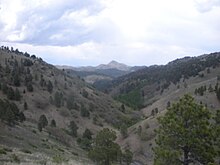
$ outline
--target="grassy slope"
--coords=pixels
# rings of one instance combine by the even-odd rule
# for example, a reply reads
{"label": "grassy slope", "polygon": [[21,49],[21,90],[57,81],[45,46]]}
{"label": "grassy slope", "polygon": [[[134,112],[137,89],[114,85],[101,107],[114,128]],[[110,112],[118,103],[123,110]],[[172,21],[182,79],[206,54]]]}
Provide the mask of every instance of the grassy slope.
{"label": "grassy slope", "polygon": [[[168,89],[165,90],[162,95],[158,94],[151,99],[156,101],[141,110],[145,116],[145,120],[142,121],[130,127],[128,131],[129,136],[126,138],[118,137],[118,141],[123,147],[127,147],[131,148],[134,154],[134,159],[141,164],[146,164],[150,165],[153,164],[153,154],[152,149],[155,144],[154,140],[155,136],[154,130],[158,127],[157,117],[163,116],[166,111],[167,102],[170,101],[171,103],[176,101],[186,93],[191,93],[199,103],[201,102],[205,105],[207,104],[209,110],[214,111],[220,108],[220,103],[217,99],[215,92],[211,92],[206,91],[204,96],[193,95],[196,88],[206,85],[207,89],[210,84],[214,87],[217,82],[217,76],[220,75],[220,67],[211,70],[211,74],[207,74],[204,70],[203,72],[205,76],[202,78],[198,76],[190,78],[186,80],[187,88],[185,88],[183,82],[179,83],[180,88],[178,90],[177,85],[171,84]],[[156,116],[151,116],[151,111],[156,108],[158,108],[159,112]],[[142,133],[140,137],[138,134],[138,127],[142,125]]]}
{"label": "grassy slope", "polygon": [[[97,91],[78,78],[77,76],[73,77],[67,77],[64,73],[53,66],[46,63],[31,59],[33,61],[34,65],[29,68],[33,78],[32,84],[34,88],[34,92],[27,92],[26,88],[23,81],[21,82],[21,86],[16,88],[20,91],[22,97],[20,101],[14,101],[21,111],[23,111],[26,117],[26,121],[14,127],[10,127],[1,122],[0,123],[0,162],[12,162],[16,163],[16,161],[38,163],[41,161],[56,162],[72,160],[71,161],[77,160],[77,162],[84,162],[84,164],[89,164],[92,162],[87,159],[87,154],[76,144],[76,138],[69,136],[66,132],[70,121],[73,120],[78,124],[78,136],[80,137],[86,128],[90,129],[94,134],[104,127],[120,126],[123,121],[122,119],[128,119],[130,115],[130,110],[123,113],[119,110],[121,105],[121,104],[115,101],[110,97]],[[74,101],[79,107],[83,105],[90,111],[90,117],[82,117],[80,114],[80,108],[68,110],[66,107],[66,100],[70,94],[74,94]],[[0,63],[3,68],[5,67],[5,60],[10,61],[16,60],[20,63],[20,59],[25,59],[26,57],[17,55],[13,53],[0,50]],[[46,127],[42,132],[39,132],[37,128],[37,123],[40,115],[45,114],[49,123],[54,118],[56,122],[57,128]],[[64,106],[58,108],[50,103],[50,96],[53,97],[56,91],[64,93]],[[41,74],[46,82],[51,81],[54,87],[52,93],[49,93],[46,88],[39,85]],[[8,75],[3,72],[4,68],[0,73],[2,75],[1,80],[7,83],[7,85],[15,89],[15,87],[9,83]],[[6,99],[6,96],[0,90],[0,99]],[[28,110],[24,110],[24,102],[27,102],[28,106]],[[83,91],[88,93],[87,97],[83,96]],[[1,150],[6,150],[6,154],[1,154]],[[95,124],[93,120],[95,116],[97,120]],[[38,80],[34,79],[37,74]],[[24,75],[20,78],[24,80]],[[25,94],[22,92],[26,90]]]}

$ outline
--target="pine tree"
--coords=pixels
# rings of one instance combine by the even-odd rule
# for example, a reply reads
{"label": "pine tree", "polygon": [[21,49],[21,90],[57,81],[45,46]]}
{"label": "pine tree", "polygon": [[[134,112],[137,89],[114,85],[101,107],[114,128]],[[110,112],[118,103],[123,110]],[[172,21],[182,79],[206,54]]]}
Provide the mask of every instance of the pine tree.
{"label": "pine tree", "polygon": [[159,122],[160,126],[157,132],[158,135],[156,141],[157,146],[154,148],[155,158],[154,165],[170,164],[181,165],[188,165],[191,163],[196,163],[207,164],[213,161],[215,154],[213,143],[213,134],[211,125],[209,121],[211,116],[211,114],[206,108],[201,105],[196,103],[193,97],[189,95],[185,95],[184,97],[179,100],[179,102],[173,104],[168,110],[164,117],[159,118]]}
{"label": "pine tree", "polygon": [[85,132],[84,132],[82,137],[85,138],[89,139],[90,141],[92,138],[92,132],[88,129],[86,128]]}
{"label": "pine tree", "polygon": [[34,89],[31,83],[28,83],[27,86],[27,91],[32,92],[33,92]]}
{"label": "pine tree", "polygon": [[104,129],[100,131],[97,135],[95,139],[95,143],[93,147],[90,151],[89,153],[89,157],[93,160],[106,165],[110,165],[110,162],[117,161],[121,156],[122,155],[120,147],[117,143],[113,142],[116,140],[116,134],[114,131],[107,129],[109,128],[104,128]]}
{"label": "pine tree", "polygon": [[71,121],[69,125],[70,133],[71,136],[77,137],[77,132],[78,128],[77,124],[73,121]]}
{"label": "pine tree", "polygon": [[14,96],[14,98],[16,101],[20,101],[21,96],[19,90],[16,88]]}
{"label": "pine tree", "polygon": [[43,130],[41,129],[44,128],[48,125],[48,121],[45,115],[41,115],[39,119],[38,126],[39,131]]}
{"label": "pine tree", "polygon": [[126,149],[124,154],[123,155],[124,163],[125,161],[126,165],[130,165],[132,161],[133,155],[133,153],[128,149]]}
{"label": "pine tree", "polygon": [[62,104],[62,101],[63,97],[62,93],[56,92],[54,95],[54,103],[57,108],[60,108]]}
{"label": "pine tree", "polygon": [[27,102],[24,102],[24,110],[27,110],[28,108]]}
{"label": "pine tree", "polygon": [[217,110],[216,114],[214,118],[215,124],[215,135],[216,139],[215,141],[216,143],[215,142],[217,152],[219,157],[220,157],[220,135],[219,137],[220,133],[220,110]]}
{"label": "pine tree", "polygon": [[9,87],[7,91],[7,98],[10,100],[14,100],[15,96],[15,95],[14,91],[12,87]]}
{"label": "pine tree", "polygon": [[72,94],[69,96],[68,97],[66,103],[66,105],[69,110],[74,109],[74,95]]}
{"label": "pine tree", "polygon": [[217,87],[216,90],[216,95],[219,101],[220,99],[220,87]]}
{"label": "pine tree", "polygon": [[56,121],[53,119],[52,118],[50,126],[52,127],[56,127]]}
{"label": "pine tree", "polygon": [[49,93],[52,93],[53,89],[53,86],[51,81],[49,80],[47,85],[47,89]]}
{"label": "pine tree", "polygon": [[128,136],[128,132],[127,127],[125,124],[122,124],[120,128],[120,132],[124,139],[125,138]]}

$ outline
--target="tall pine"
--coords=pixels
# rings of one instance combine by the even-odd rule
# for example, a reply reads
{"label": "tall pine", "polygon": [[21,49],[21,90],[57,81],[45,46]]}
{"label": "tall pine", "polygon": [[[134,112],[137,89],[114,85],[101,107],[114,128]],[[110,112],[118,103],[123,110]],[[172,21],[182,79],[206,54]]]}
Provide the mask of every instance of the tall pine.
{"label": "tall pine", "polygon": [[196,103],[193,97],[189,95],[185,95],[184,97],[179,100],[179,102],[175,103],[170,107],[168,108],[167,112],[163,117],[159,118],[159,123],[160,125],[157,131],[156,147],[154,148],[155,158],[154,165],[166,165],[170,164],[181,165],[188,165],[192,163],[195,164],[195,163],[206,164],[213,162],[215,154],[213,142],[213,136],[212,127],[210,123],[211,113],[206,108],[201,105]]}

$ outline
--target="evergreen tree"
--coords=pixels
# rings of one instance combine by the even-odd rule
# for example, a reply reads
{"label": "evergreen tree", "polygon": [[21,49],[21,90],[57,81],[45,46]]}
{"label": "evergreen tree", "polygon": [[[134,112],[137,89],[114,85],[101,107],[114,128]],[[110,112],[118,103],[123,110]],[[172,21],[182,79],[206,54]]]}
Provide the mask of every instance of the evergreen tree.
{"label": "evergreen tree", "polygon": [[123,123],[120,129],[121,134],[125,139],[128,135],[128,133],[127,126],[124,124]]}
{"label": "evergreen tree", "polygon": [[50,126],[52,127],[56,127],[56,121],[53,119],[52,118]]}
{"label": "evergreen tree", "polygon": [[22,122],[26,120],[26,118],[23,112],[20,112],[19,115],[19,121]]}
{"label": "evergreen tree", "polygon": [[133,154],[128,148],[127,150],[126,148],[125,153],[123,153],[123,159],[126,164],[129,165],[131,164],[133,156]]}
{"label": "evergreen tree", "polygon": [[20,87],[20,79],[18,73],[14,75],[13,78],[13,84],[18,87],[19,85]]}
{"label": "evergreen tree", "polygon": [[82,95],[83,97],[88,98],[89,93],[84,89],[83,88]]}
{"label": "evergreen tree", "polygon": [[217,86],[216,89],[216,95],[219,101],[220,99],[220,87]]}
{"label": "evergreen tree", "polygon": [[120,146],[116,143],[114,142],[116,139],[116,134],[114,131],[107,129],[109,128],[104,128],[104,129],[100,131],[97,135],[95,139],[95,142],[93,147],[90,151],[89,153],[89,157],[93,160],[98,162],[98,163],[106,165],[110,165],[111,162],[116,161],[121,158],[122,153],[121,152]]}
{"label": "evergreen tree", "polygon": [[10,100],[14,100],[15,96],[15,95],[14,91],[12,87],[9,87],[7,91],[7,98]]}
{"label": "evergreen tree", "polygon": [[27,102],[24,102],[24,110],[27,110],[28,108]]}
{"label": "evergreen tree", "polygon": [[41,133],[42,132],[42,128],[43,129],[41,124],[39,122],[38,124],[38,129]]}
{"label": "evergreen tree", "polygon": [[8,88],[8,87],[5,82],[4,84],[3,82],[2,86],[2,90],[4,94],[7,94]]}
{"label": "evergreen tree", "polygon": [[213,143],[213,134],[211,125],[209,121],[211,116],[210,112],[206,108],[201,105],[196,103],[193,97],[189,95],[186,95],[170,107],[164,117],[159,118],[159,122],[160,126],[157,132],[158,135],[156,141],[157,146],[154,149],[155,156],[155,160],[154,164],[157,165],[171,164],[180,165],[188,165],[192,163],[196,163],[207,164],[213,161],[215,154]]}
{"label": "evergreen tree", "polygon": [[50,93],[52,93],[53,90],[53,86],[51,81],[49,80],[47,84],[47,91]]}
{"label": "evergreen tree", "polygon": [[71,136],[76,137],[77,137],[77,132],[78,128],[77,124],[73,121],[71,121],[69,125],[70,133]]}
{"label": "evergreen tree", "polygon": [[81,109],[80,113],[82,117],[89,117],[90,115],[90,113],[84,105],[81,105]]}
{"label": "evergreen tree", "polygon": [[20,101],[21,96],[19,90],[16,88],[14,96],[14,98],[16,101]]}
{"label": "evergreen tree", "polygon": [[215,142],[217,152],[219,157],[220,157],[220,135],[219,137],[220,133],[220,110],[217,110],[216,114],[214,118],[215,124],[215,135],[216,141],[215,139],[216,144]]}
{"label": "evergreen tree", "polygon": [[86,128],[85,132],[84,132],[82,137],[85,138],[89,139],[90,141],[92,138],[92,132],[88,129]]}
{"label": "evergreen tree", "polygon": [[82,139],[80,138],[77,139],[77,141],[80,145],[81,148],[86,150],[90,150],[91,149],[92,141],[92,132],[88,129],[87,128],[83,134]]}
{"label": "evergreen tree", "polygon": [[16,120],[16,117],[13,111],[10,107],[7,107],[7,108],[3,117],[3,121],[4,120],[10,125],[14,125]]}
{"label": "evergreen tree", "polygon": [[62,93],[56,92],[54,95],[54,103],[57,108],[60,108],[62,104],[62,100],[63,96]]}
{"label": "evergreen tree", "polygon": [[[48,125],[48,121],[45,115],[41,115],[39,119],[38,126],[38,128],[41,127],[41,129],[46,127]],[[40,132],[40,129],[39,130]]]}
{"label": "evergreen tree", "polygon": [[33,92],[34,89],[31,83],[28,83],[27,85],[27,89],[29,92]]}
{"label": "evergreen tree", "polygon": [[125,110],[125,105],[123,103],[121,106],[121,110],[124,114]]}
{"label": "evergreen tree", "polygon": [[72,94],[67,98],[66,105],[69,110],[74,109],[74,95]]}

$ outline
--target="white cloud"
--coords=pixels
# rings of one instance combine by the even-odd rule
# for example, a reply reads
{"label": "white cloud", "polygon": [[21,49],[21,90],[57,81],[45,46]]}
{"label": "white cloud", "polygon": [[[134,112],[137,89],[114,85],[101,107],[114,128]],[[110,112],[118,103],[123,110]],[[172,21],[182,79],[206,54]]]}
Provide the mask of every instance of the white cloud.
{"label": "white cloud", "polygon": [[220,43],[220,25],[219,21],[220,15],[220,0],[186,0],[182,1],[170,0],[154,0],[87,0],[83,1],[75,0],[46,0],[31,1],[21,0],[2,0],[0,3],[1,8],[0,11],[0,41],[8,45],[14,45],[26,52],[26,50],[43,57],[47,61],[55,64],[90,65],[95,65],[101,63],[106,63],[112,59],[127,63],[131,65],[148,65],[157,63],[160,64],[165,63],[178,57],[182,57],[186,55],[197,55],[214,51],[219,51]]}
{"label": "white cloud", "polygon": [[220,0],[195,0],[196,6],[198,10],[198,11],[203,12],[208,12],[214,8],[219,7],[220,5]]}

